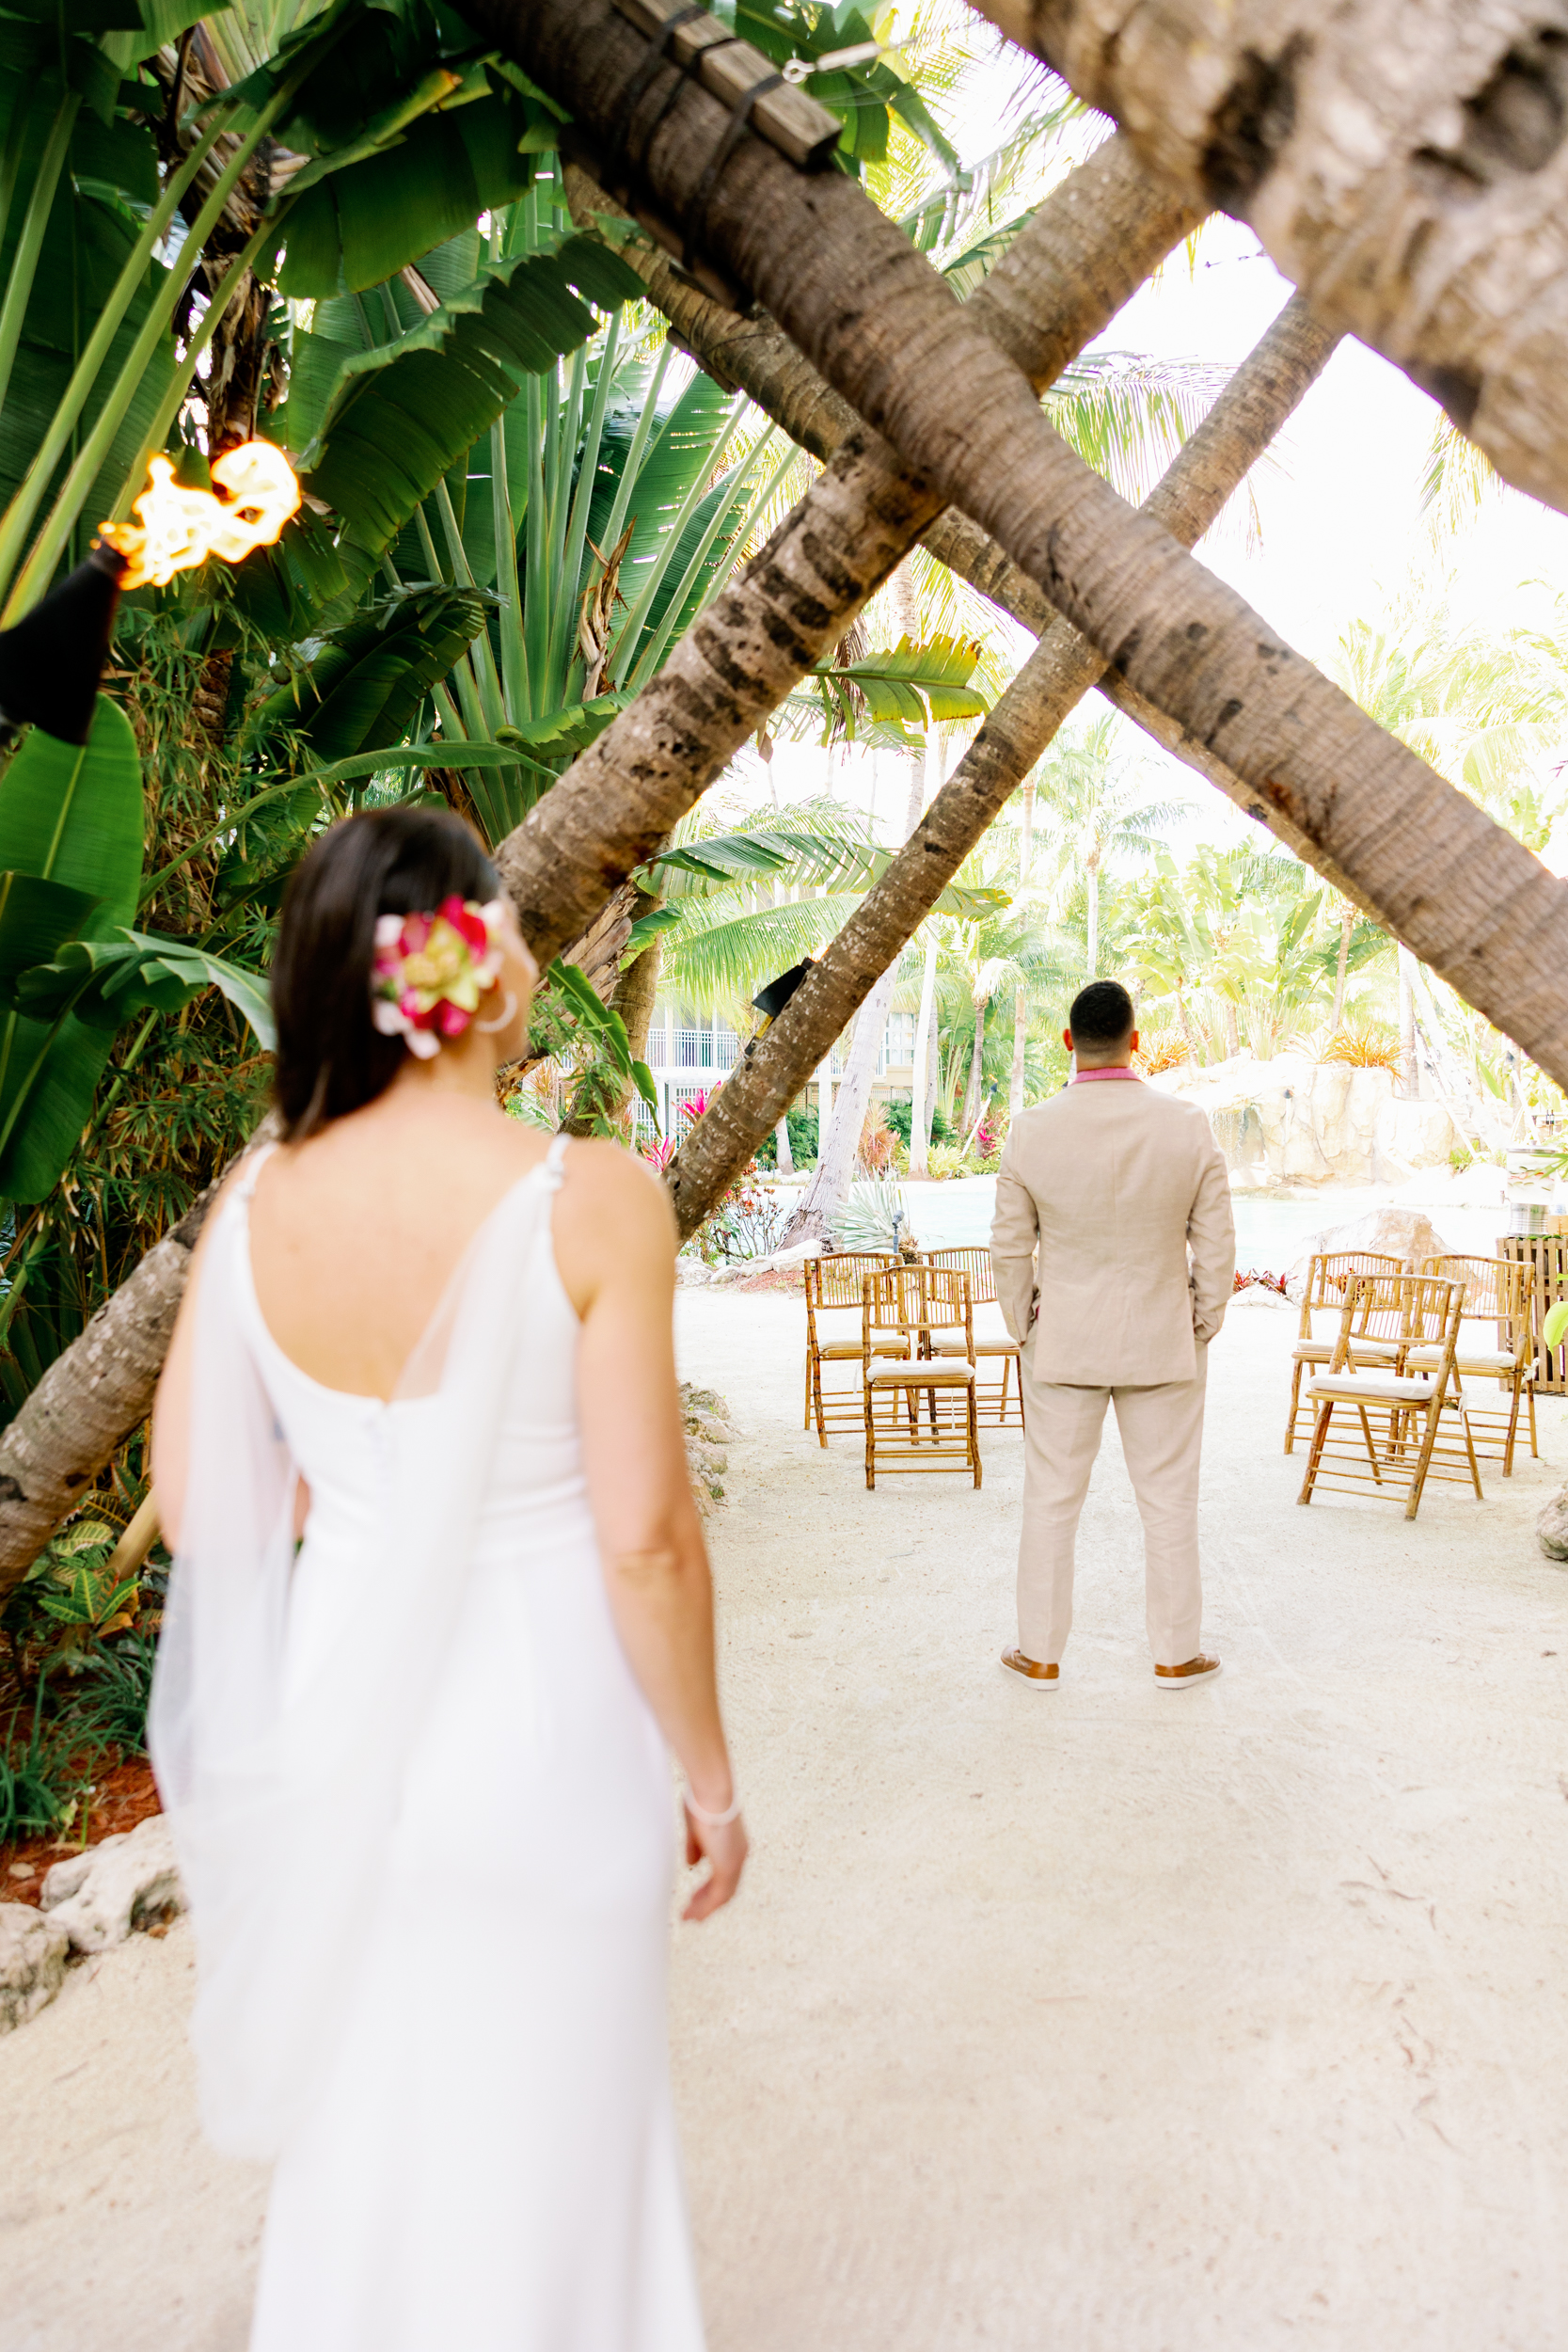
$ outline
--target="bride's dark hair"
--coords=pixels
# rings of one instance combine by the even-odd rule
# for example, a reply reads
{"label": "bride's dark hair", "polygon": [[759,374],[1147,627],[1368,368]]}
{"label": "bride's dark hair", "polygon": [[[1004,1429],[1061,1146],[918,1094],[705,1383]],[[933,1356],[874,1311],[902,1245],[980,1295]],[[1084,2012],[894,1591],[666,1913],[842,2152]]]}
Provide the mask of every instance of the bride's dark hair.
{"label": "bride's dark hair", "polygon": [[271,991],[277,1035],[274,1089],[286,1140],[299,1140],[382,1095],[402,1065],[407,1050],[402,1036],[384,1036],[372,1025],[370,988],[377,915],[433,911],[450,895],[484,903],[500,895],[498,876],[472,832],[448,810],[425,806],[368,812],[337,824],[319,841],[292,876],[283,902],[278,940],[271,969]]}

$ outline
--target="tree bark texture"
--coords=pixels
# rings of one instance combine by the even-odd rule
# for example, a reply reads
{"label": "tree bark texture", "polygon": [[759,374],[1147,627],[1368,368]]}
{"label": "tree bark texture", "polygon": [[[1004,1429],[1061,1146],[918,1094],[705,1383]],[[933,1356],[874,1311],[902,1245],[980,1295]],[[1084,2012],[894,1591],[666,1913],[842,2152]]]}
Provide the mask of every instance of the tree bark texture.
{"label": "tree bark texture", "polygon": [[820,1134],[817,1165],[811,1180],[781,1236],[778,1247],[784,1249],[807,1238],[824,1239],[848,1195],[870,1100],[879,1055],[896,978],[895,966],[891,966],[878,978],[860,1009],[846,1065],[837,1085],[831,1123]]}
{"label": "tree bark texture", "polygon": [[[847,177],[799,175],[761,140],[741,140],[706,194],[706,164],[722,131],[713,102],[689,90],[662,115],[638,164],[666,217],[683,219],[702,198],[705,248],[764,304],[828,379],[935,487],[985,529],[1130,684],[1187,728],[1359,882],[1397,934],[1560,1082],[1568,1082],[1568,892],[1529,851],[1367,717],[1231,590],[1198,564],[1151,513],[1135,513],[1053,433],[1016,362],[1018,321],[998,289],[1026,277],[1040,247],[1045,207],[1011,247],[993,277],[964,308]],[[478,0],[480,19],[538,81],[570,107],[588,138],[610,135],[637,67],[604,0]],[[543,801],[535,817],[569,816],[570,778]],[[851,436],[818,490],[856,445]]]}
{"label": "tree bark texture", "polygon": [[1568,511],[1568,13],[1560,0],[1370,0],[1331,8],[1323,0],[979,0],[980,12],[1060,72],[1083,99],[1117,119],[1152,168],[1191,197],[1247,220],[1278,267],[1310,298],[1321,317],[1382,352],[1438,401],[1512,484]]}
{"label": "tree bark texture", "polygon": [[[695,1231],[830,1042],[906,942],[1049,743],[1060,723],[1104,671],[1104,659],[1032,588],[1008,607],[1042,636],[899,854],[816,962],[763,1039],[751,1041],[719,1097],[687,1137],[666,1171],[683,1236]],[[1290,301],[1152,491],[1148,506],[1185,537],[1200,537],[1312,383],[1337,341],[1318,327],[1298,296]],[[911,1126],[911,1174],[925,1172]],[[915,1107],[922,1108],[917,1037]]]}
{"label": "tree bark texture", "polygon": [[[912,1066],[911,1116],[909,1165],[911,1177],[927,1176],[933,1090],[932,1073],[938,947],[934,930],[927,935]],[[697,1188],[693,1183],[690,1206],[696,1207]]]}
{"label": "tree bark texture", "polygon": [[[747,569],[697,621],[641,695],[548,792],[498,855],[526,934],[545,961],[705,789],[741,742],[826,652],[944,503],[943,493],[859,423],[817,484]],[[1159,196],[1128,151],[1114,138],[1048,198],[1037,216],[1037,234],[1020,259],[1017,246],[962,310],[927,262],[844,175],[799,173],[762,140],[744,137],[717,178],[707,220],[749,253],[741,278],[757,280],[751,246],[782,233],[797,243],[802,321],[812,309],[831,308],[842,324],[841,339],[864,363],[855,373],[895,382],[907,369],[938,366],[933,343],[958,322],[986,366],[1036,416],[1034,385],[1043,388],[1105,326],[1154,265],[1196,223],[1192,207]],[[624,99],[649,49],[606,0],[475,0],[474,20],[569,106],[583,138],[614,148]],[[652,145],[664,216],[684,218],[728,124],[727,112],[703,90],[686,84],[665,113],[672,76],[661,72],[632,114],[632,150],[657,115]]]}
{"label": "tree bark texture", "polygon": [[[683,278],[657,249],[639,238],[616,244],[621,256],[642,276],[651,299],[671,321],[679,343],[728,389],[741,389],[817,457],[830,458],[855,422],[855,412],[813,371],[776,325],[757,315],[741,320]],[[1097,691],[1164,748],[1195,769],[1255,821],[1264,825],[1366,913],[1382,919],[1365,890],[1280,810],[1267,804],[1212,749],[1102,665]],[[922,545],[1038,638],[1059,618],[1044,594],[982,530],[958,510],[949,507],[922,533]],[[582,224],[611,208],[610,199],[580,167],[571,168],[566,179],[575,215]],[[1338,338],[1311,325],[1311,312],[1304,299],[1292,313],[1302,336],[1312,332],[1325,362]]]}

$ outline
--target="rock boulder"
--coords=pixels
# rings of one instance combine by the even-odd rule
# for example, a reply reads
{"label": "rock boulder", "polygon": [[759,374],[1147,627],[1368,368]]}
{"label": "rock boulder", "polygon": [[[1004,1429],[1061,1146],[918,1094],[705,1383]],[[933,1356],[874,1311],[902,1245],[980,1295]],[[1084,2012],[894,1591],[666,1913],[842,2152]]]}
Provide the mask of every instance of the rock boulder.
{"label": "rock boulder", "polygon": [[1160,1073],[1148,1082],[1203,1106],[1236,1182],[1255,1189],[1280,1184],[1400,1182],[1419,1168],[1445,1164],[1459,1139],[1440,1104],[1395,1100],[1390,1071],[1315,1060],[1306,1054],[1285,1053],[1264,1061],[1244,1054],[1205,1068],[1187,1063]]}
{"label": "rock boulder", "polygon": [[0,1903],[0,2034],[23,2025],[55,1997],[63,1982],[71,1944],[69,1934],[55,1920],[27,1904]]}
{"label": "rock boulder", "polygon": [[1545,1557],[1555,1562],[1568,1562],[1568,1486],[1549,1500],[1540,1514],[1536,1525],[1536,1533],[1541,1549]]}
{"label": "rock boulder", "polygon": [[95,1953],[125,1941],[132,1931],[158,1925],[186,1908],[169,1828],[163,1817],[155,1814],[124,1836],[113,1836],[53,1867],[45,1878],[40,1898],[44,1915],[66,1933],[78,1952]]}

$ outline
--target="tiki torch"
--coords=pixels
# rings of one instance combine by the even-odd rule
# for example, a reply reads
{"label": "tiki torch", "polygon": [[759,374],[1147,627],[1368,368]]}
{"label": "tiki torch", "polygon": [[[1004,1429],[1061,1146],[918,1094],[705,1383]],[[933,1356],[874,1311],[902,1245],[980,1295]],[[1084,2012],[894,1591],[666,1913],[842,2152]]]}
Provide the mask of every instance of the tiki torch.
{"label": "tiki torch", "polygon": [[0,743],[29,723],[67,743],[87,743],[120,591],[166,583],[180,570],[196,567],[212,555],[235,564],[258,546],[274,544],[301,502],[300,485],[281,452],[264,441],[251,441],[228,450],[212,463],[212,491],[179,485],[172,461],[160,453],[150,459],[148,486],[134,503],[135,521],[103,524],[87,559],[9,630],[0,632]]}

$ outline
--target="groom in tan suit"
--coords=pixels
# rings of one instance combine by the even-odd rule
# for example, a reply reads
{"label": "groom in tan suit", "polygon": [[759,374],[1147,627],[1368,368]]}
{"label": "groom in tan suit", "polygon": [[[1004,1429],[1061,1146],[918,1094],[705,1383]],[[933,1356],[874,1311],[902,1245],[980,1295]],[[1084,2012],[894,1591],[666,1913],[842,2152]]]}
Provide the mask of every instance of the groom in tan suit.
{"label": "groom in tan suit", "polygon": [[1076,1072],[1059,1095],[1013,1121],[1000,1170],[990,1248],[1003,1315],[1020,1348],[1025,1420],[1025,1478],[1018,1579],[1019,1647],[1003,1652],[1003,1664],[1039,1689],[1055,1686],[1071,1620],[1075,1534],[1111,1400],[1145,1534],[1148,1628],[1158,1688],[1186,1689],[1219,1673],[1220,1661],[1203,1653],[1196,1513],[1208,1343],[1219,1329],[1233,1285],[1234,1231],[1226,1165],[1202,1109],[1144,1085],[1129,1066],[1138,1042],[1131,996],[1117,981],[1094,981],[1074,998],[1065,1037]]}

